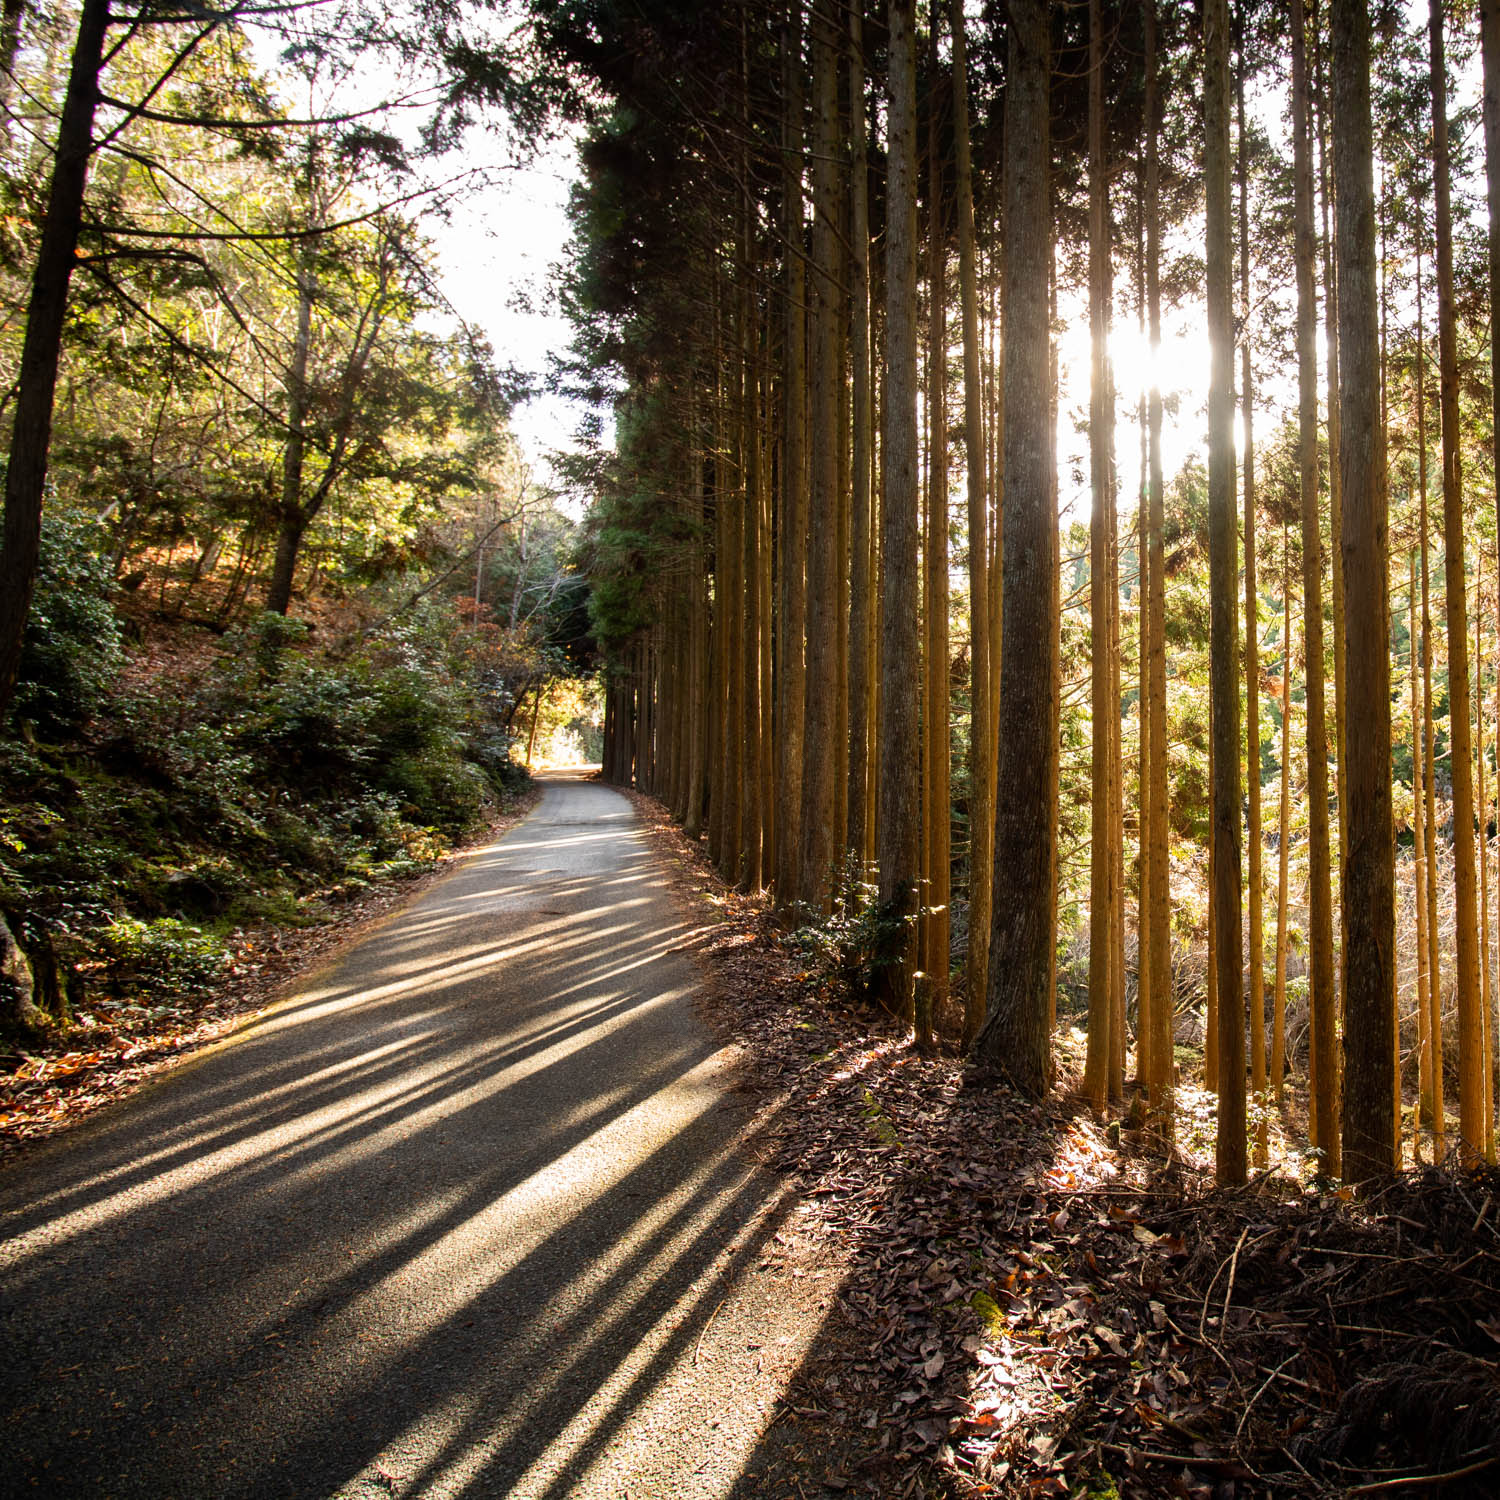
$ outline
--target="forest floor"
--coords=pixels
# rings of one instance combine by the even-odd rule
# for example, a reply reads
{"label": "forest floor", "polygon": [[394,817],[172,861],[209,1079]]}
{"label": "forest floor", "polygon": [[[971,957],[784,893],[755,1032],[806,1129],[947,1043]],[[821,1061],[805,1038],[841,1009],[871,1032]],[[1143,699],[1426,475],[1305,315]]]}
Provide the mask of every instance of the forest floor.
{"label": "forest floor", "polygon": [[813,1206],[799,1223],[806,1242],[841,1276],[835,1314],[793,1384],[736,1496],[1146,1496],[1471,1495],[1500,1495],[1500,1173],[1425,1170],[1362,1202],[1289,1163],[1232,1192],[1212,1186],[1210,1101],[1186,1090],[1185,1147],[1167,1162],[1142,1135],[1095,1117],[1076,1094],[1065,1054],[1060,1090],[1040,1107],[971,1077],[954,1051],[922,1056],[890,1021],[857,1008],[807,970],[761,903],[728,890],[656,802],[635,800],[687,900],[712,903],[719,919],[705,945],[712,1023],[741,1050],[744,1084],[762,1102],[764,1156]]}
{"label": "forest floor", "polygon": [[384,915],[440,878],[458,862],[520,822],[541,797],[540,789],[534,786],[504,800],[484,826],[420,874],[384,882],[328,907],[310,903],[318,917],[302,927],[260,923],[237,932],[230,942],[230,963],[223,980],[207,992],[147,1005],[132,997],[98,997],[89,1004],[87,1022],[60,1026],[21,1045],[0,1043],[0,1163],[74,1124],[103,1106],[129,1096],[189,1053],[219,1039],[287,993],[312,966],[330,961],[357,941]]}

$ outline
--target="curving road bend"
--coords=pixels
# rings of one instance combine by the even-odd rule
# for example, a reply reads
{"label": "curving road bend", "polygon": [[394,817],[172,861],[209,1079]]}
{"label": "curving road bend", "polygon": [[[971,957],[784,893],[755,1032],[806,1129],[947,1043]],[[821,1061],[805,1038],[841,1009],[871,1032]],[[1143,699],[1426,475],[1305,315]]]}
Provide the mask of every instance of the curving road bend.
{"label": "curving road bend", "polygon": [[529,819],[398,911],[293,996],[140,1095],[0,1174],[0,1400],[8,1417],[0,1494],[179,1497],[715,1497],[735,1489],[787,1380],[817,1333],[832,1287],[822,1278],[779,1275],[774,1238],[794,1208],[777,1182],[749,1161],[747,1114],[728,1092],[727,1058],[694,1014],[690,931],[622,796],[598,784],[554,777]]}

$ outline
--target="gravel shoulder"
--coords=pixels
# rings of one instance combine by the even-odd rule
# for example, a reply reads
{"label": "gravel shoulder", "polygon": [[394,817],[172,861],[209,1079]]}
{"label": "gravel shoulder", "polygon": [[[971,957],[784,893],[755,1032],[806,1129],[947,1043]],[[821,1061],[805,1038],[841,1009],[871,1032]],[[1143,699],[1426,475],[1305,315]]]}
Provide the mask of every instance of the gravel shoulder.
{"label": "gravel shoulder", "polygon": [[736,1490],[790,1379],[816,1343],[838,1288],[838,1272],[810,1254],[798,1202],[754,1159],[775,1107],[752,1114],[734,1091],[733,1056],[695,1013],[697,933],[624,798],[600,785],[555,777],[527,821],[423,891],[277,1006],[152,1086],[0,1173],[0,1389],[12,1418],[3,1488],[7,1493],[181,1496],[717,1496]]}

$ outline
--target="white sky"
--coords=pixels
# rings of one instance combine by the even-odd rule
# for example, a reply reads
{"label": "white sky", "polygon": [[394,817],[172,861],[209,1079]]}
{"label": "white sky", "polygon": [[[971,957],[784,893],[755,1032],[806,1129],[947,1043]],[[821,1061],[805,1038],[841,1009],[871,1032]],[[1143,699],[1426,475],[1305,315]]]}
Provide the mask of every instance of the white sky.
{"label": "white sky", "polygon": [[[443,291],[460,315],[489,334],[498,362],[516,367],[540,380],[547,374],[550,356],[565,349],[571,330],[556,305],[552,273],[563,257],[568,231],[565,209],[576,172],[575,142],[570,138],[548,145],[533,164],[505,171],[496,185],[472,197],[436,235]],[[577,405],[544,393],[515,410],[511,423],[540,479],[548,479],[547,453],[568,449],[583,412]]]}

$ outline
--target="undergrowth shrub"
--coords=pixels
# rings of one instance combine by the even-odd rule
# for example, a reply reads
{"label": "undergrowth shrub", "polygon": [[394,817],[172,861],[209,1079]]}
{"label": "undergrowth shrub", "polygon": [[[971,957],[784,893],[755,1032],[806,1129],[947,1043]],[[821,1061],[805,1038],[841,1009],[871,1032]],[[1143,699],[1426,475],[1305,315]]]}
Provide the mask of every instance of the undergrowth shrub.
{"label": "undergrowth shrub", "polygon": [[15,718],[32,723],[47,738],[74,731],[101,710],[123,662],[119,621],[109,599],[113,581],[100,551],[101,536],[94,522],[51,509],[44,516],[35,591],[24,640],[13,707]]}
{"label": "undergrowth shrub", "polygon": [[[46,646],[67,667],[43,685],[45,652],[33,658],[25,713],[60,739],[0,738],[0,912],[116,995],[154,990],[183,996],[221,976],[227,950],[221,934],[260,920],[303,925],[370,884],[428,866],[481,817],[496,793],[525,784],[504,719],[513,701],[448,605],[436,600],[339,654],[314,649],[303,623],[267,614],[225,634],[213,658],[190,676],[164,673],[128,689],[118,686],[121,632],[109,601],[107,576],[83,527],[54,527],[48,588],[38,592],[48,627],[59,632]],[[69,580],[79,585],[65,612]]]}
{"label": "undergrowth shrub", "polygon": [[98,952],[105,966],[108,987],[116,994],[146,991],[167,995],[177,995],[201,988],[222,975],[231,958],[222,940],[187,922],[167,917],[147,921],[121,915],[102,928],[97,937]]}

